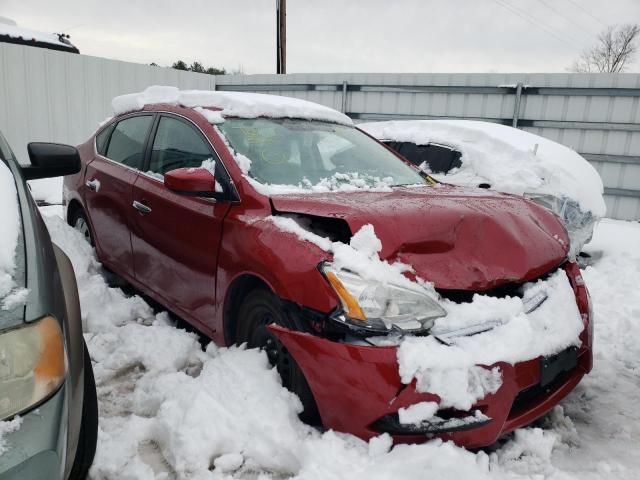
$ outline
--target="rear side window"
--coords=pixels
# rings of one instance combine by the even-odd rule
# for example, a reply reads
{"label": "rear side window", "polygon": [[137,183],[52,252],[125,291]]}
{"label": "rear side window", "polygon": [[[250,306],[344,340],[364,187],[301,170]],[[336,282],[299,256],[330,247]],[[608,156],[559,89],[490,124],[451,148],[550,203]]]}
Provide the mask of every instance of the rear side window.
{"label": "rear side window", "polygon": [[183,121],[170,117],[163,116],[160,120],[154,140],[149,168],[151,172],[163,175],[169,171],[179,168],[199,167],[204,160],[214,158],[209,145],[203,136],[192,126]]}
{"label": "rear side window", "polygon": [[461,167],[461,152],[446,146],[435,144],[419,145],[409,142],[388,142],[387,145],[397,151],[403,156],[416,166],[421,166],[424,162],[431,173],[447,173],[452,169]]}
{"label": "rear side window", "polygon": [[106,157],[110,159],[133,168],[140,168],[142,164],[144,148],[148,132],[153,119],[152,115],[144,115],[127,118],[119,122],[114,129],[107,147]]}

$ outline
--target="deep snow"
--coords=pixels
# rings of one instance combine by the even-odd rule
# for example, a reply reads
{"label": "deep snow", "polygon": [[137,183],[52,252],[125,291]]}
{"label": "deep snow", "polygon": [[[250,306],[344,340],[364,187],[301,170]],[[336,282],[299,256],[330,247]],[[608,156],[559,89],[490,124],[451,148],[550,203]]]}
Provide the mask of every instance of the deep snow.
{"label": "deep snow", "polygon": [[378,479],[417,478],[544,479],[638,478],[640,467],[640,414],[635,403],[640,395],[640,292],[637,287],[640,282],[640,224],[603,220],[588,250],[604,252],[601,259],[583,272],[595,305],[595,368],[563,403],[534,426],[517,431],[498,446],[474,453],[440,441],[391,448],[389,437],[383,435],[366,443],[351,436],[332,432],[320,433],[300,423],[295,414],[301,406],[296,398],[281,387],[276,372],[269,367],[265,354],[251,350],[209,347],[203,352],[195,335],[177,328],[165,313],[156,314],[139,296],[126,296],[121,290],[108,287],[91,248],[78,233],[72,230],[57,216],[46,219],[54,240],[70,255],[78,277],[86,337],[94,365],[100,402],[101,420],[98,450],[91,479],[219,479],[223,478]]}

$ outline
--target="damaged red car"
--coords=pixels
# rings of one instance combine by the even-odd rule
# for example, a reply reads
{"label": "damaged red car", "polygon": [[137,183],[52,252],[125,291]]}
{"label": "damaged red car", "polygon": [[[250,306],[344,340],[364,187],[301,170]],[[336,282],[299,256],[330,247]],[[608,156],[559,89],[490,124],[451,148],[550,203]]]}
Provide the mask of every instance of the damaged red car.
{"label": "damaged red car", "polygon": [[[537,419],[564,398],[592,368],[592,332],[589,296],[577,265],[568,259],[568,236],[559,218],[527,199],[486,190],[439,184],[355,126],[341,113],[304,101],[249,93],[180,91],[167,87],[159,87],[114,99],[115,116],[79,147],[82,163],[81,173],[65,178],[64,193],[68,223],[86,234],[103,265],[222,345],[242,344],[263,349],[281,376],[283,385],[300,397],[303,420],[367,439],[387,431],[398,442],[418,442],[437,436],[467,447],[487,446],[506,433]],[[480,367],[500,370],[501,383],[466,411],[446,405],[440,396],[401,376],[397,351],[402,338],[436,336],[443,345],[455,344],[456,338],[482,334],[501,325],[488,321],[472,327],[446,329],[448,306],[471,304],[478,296],[514,300],[523,297],[523,286],[540,281],[559,271],[565,271],[581,327],[574,344],[559,351],[515,362],[508,359]],[[380,245],[372,254],[381,266],[406,265],[401,274],[416,288],[334,265],[337,250],[352,243],[355,234],[370,224]],[[400,412],[424,401],[442,405],[432,417],[404,424]],[[538,295],[533,310],[547,299]],[[284,218],[296,228],[282,228]]]}

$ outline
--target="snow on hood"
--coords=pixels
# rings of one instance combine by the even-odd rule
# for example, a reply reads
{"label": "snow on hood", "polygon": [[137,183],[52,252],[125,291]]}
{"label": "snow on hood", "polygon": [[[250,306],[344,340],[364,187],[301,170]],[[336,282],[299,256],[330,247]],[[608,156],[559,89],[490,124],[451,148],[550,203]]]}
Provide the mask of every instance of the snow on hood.
{"label": "snow on hood", "polygon": [[445,175],[432,175],[437,179],[451,184],[476,186],[480,183],[489,183],[494,190],[521,195],[525,193],[550,194],[559,197],[568,197],[578,202],[582,209],[602,218],[606,211],[603,195],[603,183],[598,173],[584,158],[568,147],[522,130],[498,124],[488,122],[461,120],[411,120],[368,123],[358,124],[360,128],[382,141],[410,142],[419,145],[434,143],[452,147],[461,152],[462,167]]}
{"label": "snow on hood", "polygon": [[13,275],[16,267],[15,258],[15,253],[17,245],[20,228],[20,216],[17,192],[13,176],[7,165],[0,159],[0,223],[2,227],[0,230],[0,309],[10,309],[10,305],[6,303],[11,296],[12,291],[15,286]]}
{"label": "snow on hood", "polygon": [[[352,120],[344,114],[322,105],[298,99],[288,97],[254,93],[222,91],[181,90],[170,86],[150,86],[142,92],[123,95],[116,97],[112,100],[112,106],[116,115],[142,109],[147,104],[173,104],[196,109],[200,113],[204,115],[210,123],[221,123],[226,116],[232,117],[251,118],[263,117],[276,118],[292,118],[324,121],[348,125],[352,125]],[[204,108],[217,108],[220,112],[213,112]]]}

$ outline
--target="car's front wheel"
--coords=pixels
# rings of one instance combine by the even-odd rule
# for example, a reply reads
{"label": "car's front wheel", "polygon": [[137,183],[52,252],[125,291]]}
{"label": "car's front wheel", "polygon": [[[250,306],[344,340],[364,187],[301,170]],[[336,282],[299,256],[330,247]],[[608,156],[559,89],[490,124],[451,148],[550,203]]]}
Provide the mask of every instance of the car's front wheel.
{"label": "car's front wheel", "polygon": [[299,397],[304,409],[299,417],[306,423],[316,425],[320,423],[320,418],[315,400],[303,373],[292,356],[281,342],[266,326],[273,323],[288,328],[295,328],[294,322],[283,309],[280,300],[270,291],[264,288],[257,288],[249,293],[244,299],[238,313],[238,320],[236,336],[237,344],[246,343],[249,348],[259,348],[265,351],[271,364],[276,367],[280,375],[284,386]]}
{"label": "car's front wheel", "polygon": [[81,423],[76,453],[74,463],[69,476],[69,480],[84,480],[87,476],[95,455],[98,431],[98,406],[95,380],[90,357],[85,343],[84,346],[84,393]]}

